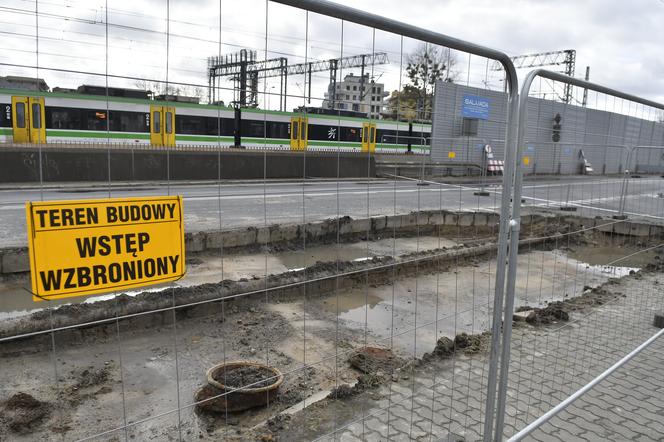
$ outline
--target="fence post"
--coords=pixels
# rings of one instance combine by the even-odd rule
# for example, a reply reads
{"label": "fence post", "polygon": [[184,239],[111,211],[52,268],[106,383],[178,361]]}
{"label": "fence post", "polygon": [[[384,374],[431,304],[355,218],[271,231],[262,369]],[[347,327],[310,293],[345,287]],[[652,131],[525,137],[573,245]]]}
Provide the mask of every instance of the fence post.
{"label": "fence post", "polygon": [[511,195],[514,182],[515,163],[517,156],[517,142],[519,103],[518,79],[512,59],[504,53],[482,46],[396,21],[377,15],[344,6],[325,0],[271,0],[274,2],[370,27],[477,55],[499,61],[505,70],[508,95],[508,111],[500,217],[492,325],[491,345],[487,386],[487,398],[485,406],[484,441],[490,441],[493,427],[496,398],[497,375],[500,346],[500,339],[505,288],[505,275],[507,267],[507,253],[510,231],[514,229],[510,222]]}

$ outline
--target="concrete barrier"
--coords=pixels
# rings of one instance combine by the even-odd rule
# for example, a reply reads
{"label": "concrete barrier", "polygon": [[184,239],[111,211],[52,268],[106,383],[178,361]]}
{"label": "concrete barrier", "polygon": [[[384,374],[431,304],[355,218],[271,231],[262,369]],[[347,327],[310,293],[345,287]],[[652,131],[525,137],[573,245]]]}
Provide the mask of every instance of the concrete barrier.
{"label": "concrete barrier", "polygon": [[[187,253],[224,250],[224,253],[232,253],[237,250],[256,249],[266,245],[275,246],[294,242],[300,243],[305,239],[307,244],[315,244],[336,241],[338,228],[340,241],[345,242],[376,236],[390,237],[395,230],[400,235],[409,234],[414,235],[419,228],[420,234],[436,233],[436,228],[442,226],[474,227],[497,230],[499,219],[498,215],[492,212],[469,212],[423,211],[418,214],[414,213],[402,215],[356,219],[346,217],[310,223],[304,225],[294,224],[275,225],[257,228],[253,227],[216,231],[188,232],[185,236],[185,248]],[[612,220],[554,215],[527,214],[522,217],[522,226],[540,223],[547,219],[549,225],[567,226],[572,230],[587,227],[595,227],[602,232],[631,236],[664,236],[664,226],[628,221],[617,223]],[[28,252],[26,247],[0,249],[0,274],[23,273],[29,271]]]}
{"label": "concrete barrier", "polygon": [[324,152],[267,152],[251,150],[228,150],[210,151],[153,149],[111,148],[98,147],[92,148],[82,148],[50,147],[42,149],[35,147],[15,147],[7,146],[0,150],[0,183],[16,183],[39,182],[41,178],[45,182],[103,182],[112,181],[210,180],[223,179],[289,179],[306,177],[313,178],[365,178],[375,176],[375,157],[364,154]]}

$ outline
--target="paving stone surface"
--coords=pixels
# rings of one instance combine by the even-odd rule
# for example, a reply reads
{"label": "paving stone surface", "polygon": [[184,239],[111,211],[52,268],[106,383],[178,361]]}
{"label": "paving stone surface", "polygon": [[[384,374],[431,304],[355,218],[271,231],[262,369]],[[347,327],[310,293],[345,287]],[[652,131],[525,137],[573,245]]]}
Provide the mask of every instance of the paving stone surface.
{"label": "paving stone surface", "polygon": [[[542,327],[521,326],[514,329],[505,421],[504,436],[509,437],[569,396],[658,331],[652,324],[654,312],[664,308],[664,291],[659,288],[664,276],[652,273],[624,279],[610,288],[617,296],[613,301],[574,315],[571,322]],[[375,441],[399,440],[453,441],[476,441],[482,439],[488,365],[488,354],[467,356],[463,355],[413,368],[407,380],[382,386],[380,393],[389,397],[389,405],[366,410],[364,416],[342,425],[334,435],[325,436],[322,440]],[[587,394],[524,439],[542,441],[627,441],[664,441],[664,338],[661,338]]]}

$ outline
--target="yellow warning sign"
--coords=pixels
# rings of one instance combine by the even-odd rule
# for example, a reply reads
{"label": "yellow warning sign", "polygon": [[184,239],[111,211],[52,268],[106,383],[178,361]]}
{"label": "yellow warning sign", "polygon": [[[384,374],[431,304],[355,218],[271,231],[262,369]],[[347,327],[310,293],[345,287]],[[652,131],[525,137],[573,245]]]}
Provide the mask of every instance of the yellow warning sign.
{"label": "yellow warning sign", "polygon": [[449,153],[448,151],[448,158],[453,159],[456,157],[456,153],[454,151],[450,151]]}
{"label": "yellow warning sign", "polygon": [[523,159],[523,164],[527,166],[528,166],[530,162],[530,158],[528,156],[524,156]]}
{"label": "yellow warning sign", "polygon": [[30,202],[26,203],[26,209],[33,299],[37,301],[79,296],[125,289],[177,280],[185,274],[184,234],[181,197],[147,197],[147,198]]}

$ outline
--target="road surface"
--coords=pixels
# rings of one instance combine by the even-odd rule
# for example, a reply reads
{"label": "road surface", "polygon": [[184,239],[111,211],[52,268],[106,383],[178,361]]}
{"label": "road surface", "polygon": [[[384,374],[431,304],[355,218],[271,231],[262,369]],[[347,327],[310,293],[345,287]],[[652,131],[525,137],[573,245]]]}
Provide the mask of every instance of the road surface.
{"label": "road surface", "polygon": [[[478,196],[474,194],[480,187],[476,184],[440,183],[399,178],[382,180],[269,182],[182,184],[154,184],[120,185],[107,187],[63,186],[57,187],[19,186],[0,190],[0,247],[26,246],[27,242],[25,224],[25,201],[84,199],[170,195],[183,195],[185,210],[185,227],[188,232],[285,223],[311,222],[339,216],[364,217],[407,213],[419,210],[500,210],[501,185],[494,184],[486,187],[490,196]],[[576,207],[577,213],[589,216],[611,216],[619,213],[623,179],[612,177],[575,177],[551,180],[525,181],[523,194],[526,204],[559,210],[561,205]],[[664,179],[658,177],[630,178],[623,211],[631,217],[645,217],[651,222],[664,221]]]}

